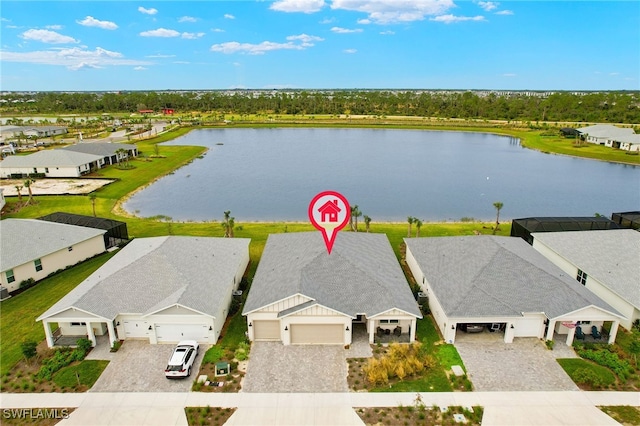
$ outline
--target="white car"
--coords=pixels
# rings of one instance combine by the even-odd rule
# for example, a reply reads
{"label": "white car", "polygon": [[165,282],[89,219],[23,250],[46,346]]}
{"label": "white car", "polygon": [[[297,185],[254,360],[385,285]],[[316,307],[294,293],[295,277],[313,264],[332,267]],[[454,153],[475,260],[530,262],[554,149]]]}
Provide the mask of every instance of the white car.
{"label": "white car", "polygon": [[199,346],[197,342],[192,340],[180,341],[174,350],[168,362],[165,372],[165,376],[168,378],[176,378],[187,377],[191,375],[191,370],[199,350]]}

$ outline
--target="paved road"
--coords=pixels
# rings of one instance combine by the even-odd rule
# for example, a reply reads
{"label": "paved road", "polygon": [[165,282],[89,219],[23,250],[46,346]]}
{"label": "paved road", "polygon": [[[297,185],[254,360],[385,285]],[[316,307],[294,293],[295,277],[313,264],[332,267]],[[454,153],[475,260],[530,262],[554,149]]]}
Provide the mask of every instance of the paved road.
{"label": "paved road", "polygon": [[[94,426],[105,425],[123,426],[132,425],[187,425],[183,408],[187,406],[239,407],[227,424],[232,425],[337,425],[360,424],[352,415],[351,407],[382,407],[414,404],[417,393],[281,393],[269,394],[247,393],[141,393],[99,393],[90,392],[74,394],[0,394],[0,408],[61,407],[79,407],[69,418],[58,423],[63,426],[72,425]],[[593,426],[618,425],[612,419],[595,407],[602,405],[623,405],[640,406],[640,392],[597,392],[567,391],[563,392],[483,392],[421,393],[421,399],[426,406],[468,406],[479,405],[485,407],[483,426],[524,426],[532,425],[549,426],[558,425]]]}

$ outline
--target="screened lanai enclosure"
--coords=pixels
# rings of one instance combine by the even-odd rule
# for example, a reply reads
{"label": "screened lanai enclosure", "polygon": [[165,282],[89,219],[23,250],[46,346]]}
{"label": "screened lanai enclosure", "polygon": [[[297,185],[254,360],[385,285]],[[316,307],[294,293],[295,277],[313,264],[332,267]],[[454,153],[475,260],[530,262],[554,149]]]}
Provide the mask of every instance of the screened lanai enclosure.
{"label": "screened lanai enclosure", "polygon": [[516,219],[512,220],[511,236],[520,237],[530,244],[533,244],[533,238],[531,234],[537,232],[551,232],[574,231],[599,230],[620,229],[619,225],[606,217],[601,216],[599,217],[535,217]]}
{"label": "screened lanai enclosure", "polygon": [[81,215],[62,212],[55,212],[37,219],[53,222],[105,230],[108,231],[104,234],[105,246],[107,249],[128,241],[127,223],[105,218]]}

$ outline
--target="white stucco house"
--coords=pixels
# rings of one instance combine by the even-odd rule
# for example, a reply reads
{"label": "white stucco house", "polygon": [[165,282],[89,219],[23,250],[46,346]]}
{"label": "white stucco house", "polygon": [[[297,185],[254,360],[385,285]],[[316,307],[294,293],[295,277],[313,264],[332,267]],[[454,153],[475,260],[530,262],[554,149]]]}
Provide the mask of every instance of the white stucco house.
{"label": "white stucco house", "polygon": [[0,284],[11,292],[20,289],[20,283],[31,278],[35,281],[45,278],[52,273],[70,266],[101,253],[105,251],[104,234],[107,231],[71,225],[47,222],[33,219],[5,219],[0,222]]}
{"label": "white stucco house", "polygon": [[623,315],[621,325],[630,331],[633,322],[640,319],[640,232],[629,229],[615,229],[611,230],[573,231],[533,234],[533,247],[567,274],[610,305]]}
{"label": "white stucco house", "polygon": [[[195,340],[201,343],[215,344],[219,337],[230,307],[233,291],[237,289],[249,263],[249,239],[166,236],[135,239],[59,301],[36,319],[43,322],[48,346],[53,347],[60,336],[88,337],[96,345],[96,336],[107,335],[110,343],[117,340],[136,339],[145,340],[152,344],[175,343],[181,340]],[[51,323],[58,323],[59,330],[51,330]]]}
{"label": "white stucco house", "polygon": [[[114,143],[94,142],[87,142],[83,143],[78,143],[64,147],[63,150],[71,151],[102,156],[105,165],[109,165],[118,163],[127,158],[135,158],[138,154],[138,150],[135,144]],[[118,152],[122,150],[125,152]]]}
{"label": "white stucco house", "polygon": [[21,156],[15,155],[9,156],[0,162],[0,178],[9,178],[13,175],[17,175],[28,176],[34,174],[44,174],[45,177],[51,178],[64,177],[75,178],[89,173],[95,169],[99,169],[105,166],[105,162],[103,156],[59,149],[53,150],[44,150],[28,155]]}
{"label": "white stucco house", "polygon": [[612,146],[613,142],[618,138],[636,134],[632,128],[623,128],[608,124],[596,124],[598,125],[589,126],[576,129],[579,133],[581,138],[588,142],[601,145]]}
{"label": "white stucco house", "polygon": [[462,236],[464,237],[406,238],[406,261],[414,277],[428,297],[428,303],[436,323],[446,342],[453,343],[466,324],[482,324],[503,338],[505,343],[511,343],[517,337],[535,337],[547,340],[561,339],[568,345],[572,344],[578,324],[585,334],[591,334],[591,327],[596,326],[600,332],[605,323],[610,326],[609,343],[614,342],[622,315],[539,253],[521,238],[492,236]]}
{"label": "white stucco house", "polygon": [[296,344],[324,344],[351,345],[354,327],[366,328],[371,344],[376,340],[377,333],[403,336],[407,342],[415,340],[416,322],[422,315],[386,235],[378,234],[342,232],[338,236],[329,255],[320,232],[296,233],[274,234],[269,236],[242,313],[247,319],[249,339],[253,341],[278,341],[285,345]]}

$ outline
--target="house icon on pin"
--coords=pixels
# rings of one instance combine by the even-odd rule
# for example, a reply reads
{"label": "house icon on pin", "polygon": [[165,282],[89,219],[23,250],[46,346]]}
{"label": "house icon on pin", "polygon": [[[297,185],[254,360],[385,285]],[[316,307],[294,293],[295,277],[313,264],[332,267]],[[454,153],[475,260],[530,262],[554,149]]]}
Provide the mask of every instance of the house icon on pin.
{"label": "house icon on pin", "polygon": [[338,222],[338,213],[342,210],[338,206],[338,199],[328,201],[321,206],[318,210],[321,214],[321,222]]}

